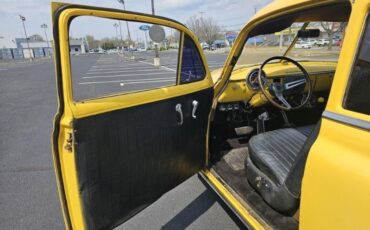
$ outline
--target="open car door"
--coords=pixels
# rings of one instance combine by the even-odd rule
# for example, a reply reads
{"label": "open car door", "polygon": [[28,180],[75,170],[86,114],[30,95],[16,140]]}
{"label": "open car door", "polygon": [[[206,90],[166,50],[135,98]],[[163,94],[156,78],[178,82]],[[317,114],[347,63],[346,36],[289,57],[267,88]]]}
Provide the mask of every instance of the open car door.
{"label": "open car door", "polygon": [[[202,169],[207,164],[207,138],[211,106],[214,94],[212,79],[203,54],[194,34],[182,24],[165,18],[113,9],[96,8],[86,6],[52,3],[56,74],[59,107],[55,120],[52,139],[54,162],[66,226],[75,229],[103,229],[112,228],[122,223],[156,200],[162,195]],[[95,97],[90,95],[88,99],[76,98],[83,91],[90,92],[99,92],[101,84],[106,91],[110,83],[116,83],[120,86],[132,84],[138,81],[133,78],[119,82],[119,74],[103,76],[111,80],[98,82],[96,75],[84,75],[83,79],[94,79],[88,82],[80,82],[80,87],[75,87],[77,75],[85,70],[90,57],[106,67],[115,62],[121,72],[132,71],[127,76],[134,77],[137,63],[153,63],[152,59],[145,61],[125,59],[118,54],[112,58],[103,51],[94,51],[102,54],[89,54],[87,44],[82,44],[81,49],[86,49],[84,55],[74,56],[70,53],[82,51],[72,41],[70,29],[73,25],[73,21],[81,17],[107,19],[122,23],[122,20],[132,23],[136,22],[174,29],[178,32],[178,61],[172,69],[175,83],[167,85],[155,85],[159,82],[169,80],[160,78],[156,80],[141,79],[141,83],[154,83],[152,88],[135,90],[128,92],[120,91]],[[91,28],[97,30],[101,29],[98,24],[85,24],[80,29]],[[155,68],[150,69],[149,64],[145,70],[148,76],[155,76]],[[110,71],[91,66],[95,72],[107,73]],[[131,67],[122,67],[122,62],[130,62]],[[83,88],[95,84],[94,88]],[[160,66],[164,71],[169,67]],[[84,39],[79,39],[80,42],[85,43]],[[132,48],[128,45],[128,53]],[[74,71],[74,66],[80,70]],[[121,47],[122,53],[126,51]]]}

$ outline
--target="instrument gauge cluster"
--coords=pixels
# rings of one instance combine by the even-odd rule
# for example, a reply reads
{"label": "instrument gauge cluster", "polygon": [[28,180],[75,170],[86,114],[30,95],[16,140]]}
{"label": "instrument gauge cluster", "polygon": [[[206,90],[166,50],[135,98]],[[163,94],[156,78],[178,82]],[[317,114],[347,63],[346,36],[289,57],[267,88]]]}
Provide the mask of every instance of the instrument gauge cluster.
{"label": "instrument gauge cluster", "polygon": [[[250,88],[254,90],[258,90],[259,89],[259,85],[258,80],[259,69],[253,69],[248,75],[246,79],[247,84]],[[262,76],[261,76],[263,84],[265,84],[266,80],[266,76],[264,72],[262,72]]]}

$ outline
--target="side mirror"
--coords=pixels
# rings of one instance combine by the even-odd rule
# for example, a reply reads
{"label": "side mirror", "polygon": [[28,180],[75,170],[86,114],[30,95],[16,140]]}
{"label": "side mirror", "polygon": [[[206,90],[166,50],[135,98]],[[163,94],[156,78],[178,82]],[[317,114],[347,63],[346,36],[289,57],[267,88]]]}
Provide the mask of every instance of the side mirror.
{"label": "side mirror", "polygon": [[320,36],[320,30],[318,29],[307,29],[303,30],[299,30],[298,33],[298,38],[316,38]]}

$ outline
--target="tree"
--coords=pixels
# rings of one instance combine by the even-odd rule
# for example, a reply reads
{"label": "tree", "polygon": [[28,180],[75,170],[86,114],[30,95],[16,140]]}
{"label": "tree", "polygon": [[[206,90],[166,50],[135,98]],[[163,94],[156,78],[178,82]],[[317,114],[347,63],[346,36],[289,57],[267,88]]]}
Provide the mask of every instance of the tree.
{"label": "tree", "polygon": [[171,34],[166,37],[166,38],[169,48],[176,48],[176,50],[179,46],[180,34],[180,32],[176,30],[175,31],[171,33]]}
{"label": "tree", "polygon": [[32,34],[34,35],[29,36],[29,40],[34,41],[44,41],[43,37],[41,35],[37,34]]}
{"label": "tree", "polygon": [[86,35],[86,37],[85,37],[89,47],[89,49],[97,49],[99,46],[99,40],[95,40],[94,36],[90,35]]}
{"label": "tree", "polygon": [[201,38],[201,31],[202,31],[201,27],[203,26],[201,26],[200,17],[199,19],[196,15],[192,15],[194,16],[190,17],[186,23],[186,24],[189,28],[190,29],[197,35],[200,40]]}
{"label": "tree", "polygon": [[343,22],[321,22],[321,26],[325,31],[328,35],[329,42],[328,46],[328,50],[332,50],[333,40],[333,35],[339,32],[343,32],[344,28],[346,27],[347,23]]}
{"label": "tree", "polygon": [[210,45],[212,45],[214,41],[222,37],[221,34],[221,28],[216,21],[211,18],[206,18],[202,16],[198,17],[195,15],[190,18],[189,19],[186,24],[200,39],[201,40],[209,44]]}
{"label": "tree", "polygon": [[118,40],[109,38],[103,38],[100,42],[100,44],[99,42],[101,48],[105,50],[114,49],[118,46]]}

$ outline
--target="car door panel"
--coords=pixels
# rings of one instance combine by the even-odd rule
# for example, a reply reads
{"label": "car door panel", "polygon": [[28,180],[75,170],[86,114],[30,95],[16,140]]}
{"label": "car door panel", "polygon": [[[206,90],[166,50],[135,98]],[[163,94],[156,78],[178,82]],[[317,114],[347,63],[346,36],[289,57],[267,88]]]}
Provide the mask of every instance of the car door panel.
{"label": "car door panel", "polygon": [[[204,166],[205,162],[206,141],[205,137],[207,128],[208,115],[211,105],[213,90],[211,88],[196,93],[152,103],[79,119],[74,120],[75,138],[75,153],[80,194],[88,228],[108,228],[120,223],[160,197],[165,192],[171,189],[197,172]],[[199,104],[196,120],[191,115],[192,103],[195,99]],[[179,115],[175,110],[176,104],[181,104],[184,118],[183,124],[179,124],[180,120]]]}
{"label": "car door panel", "polygon": [[[210,112],[214,94],[213,83],[203,54],[194,34],[180,23],[164,18],[109,9],[54,3],[52,7],[54,25],[56,74],[59,108],[54,122],[53,145],[54,162],[61,202],[67,228],[84,229],[108,229],[119,225],[156,200],[162,195],[205,167],[207,160],[207,140]],[[177,72],[177,84],[149,90],[94,98],[84,101],[73,101],[71,61],[69,51],[69,25],[72,19],[81,15],[115,19],[123,19],[169,26],[181,32],[180,47],[183,43],[184,36],[193,41],[205,70],[203,79],[185,84],[180,84],[179,78],[181,71]],[[181,113],[176,109],[177,105],[181,105]]]}
{"label": "car door panel", "polygon": [[368,215],[370,211],[370,172],[369,168],[370,160],[370,127],[369,100],[369,58],[368,53],[369,48],[370,20],[369,16],[370,8],[370,1],[357,1],[352,3],[352,12],[345,33],[340,55],[327,106],[323,114],[320,132],[309,153],[305,169],[302,187],[300,219],[300,229],[312,229],[318,226],[322,229],[369,229],[370,221]]}

